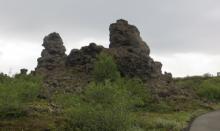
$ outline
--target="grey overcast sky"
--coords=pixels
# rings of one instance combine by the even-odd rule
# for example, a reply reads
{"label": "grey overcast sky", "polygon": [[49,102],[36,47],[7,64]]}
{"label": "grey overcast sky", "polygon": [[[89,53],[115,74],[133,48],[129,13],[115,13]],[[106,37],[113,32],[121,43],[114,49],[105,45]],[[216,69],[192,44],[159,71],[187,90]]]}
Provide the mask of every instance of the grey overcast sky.
{"label": "grey overcast sky", "polygon": [[54,31],[59,32],[67,49],[67,55],[72,48],[79,48],[92,42],[108,47],[109,41],[109,33],[108,28],[109,24],[121,18],[128,20],[132,24],[136,25],[140,30],[142,38],[147,42],[151,49],[151,55],[154,59],[163,63],[163,71],[172,72],[174,76],[201,75],[207,72],[214,74],[220,70],[220,0],[0,0],[0,72],[9,73],[15,73],[21,68],[34,69],[37,63],[37,59],[40,55],[42,48],[41,46],[44,36]]}

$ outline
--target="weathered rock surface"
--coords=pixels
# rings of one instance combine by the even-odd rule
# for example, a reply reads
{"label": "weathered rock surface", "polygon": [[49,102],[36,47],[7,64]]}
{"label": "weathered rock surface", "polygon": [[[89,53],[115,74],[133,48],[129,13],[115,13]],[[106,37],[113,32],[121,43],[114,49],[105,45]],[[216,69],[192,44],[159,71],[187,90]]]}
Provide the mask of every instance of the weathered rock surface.
{"label": "weathered rock surface", "polygon": [[[120,72],[122,76],[131,77],[137,77],[141,79],[149,84],[156,89],[155,91],[164,96],[168,96],[171,94],[169,93],[170,89],[164,87],[171,87],[172,83],[172,74],[168,73],[162,74],[161,67],[162,69],[162,64],[153,60],[150,56],[150,50],[147,44],[142,39],[139,31],[134,25],[130,25],[127,21],[123,20],[119,20],[115,23],[111,24],[109,29],[110,33],[110,43],[109,48],[104,48],[103,46],[99,46],[94,43],[92,43],[80,49],[73,49],[68,56],[65,53],[65,48],[62,39],[58,33],[52,33],[45,37],[44,40],[43,45],[45,48],[42,52],[41,56],[38,60],[38,64],[36,69],[36,73],[44,74],[42,75],[47,77],[45,77],[44,87],[47,87],[49,93],[53,91],[58,89],[73,90],[77,91],[82,89],[87,84],[91,81],[91,72],[94,66],[94,62],[96,61],[96,57],[99,53],[104,52],[108,53],[114,57],[118,66]],[[159,90],[163,88],[165,90]]]}
{"label": "weathered rock surface", "polygon": [[96,59],[96,57],[102,50],[103,52],[104,47],[102,46],[98,46],[94,43],[90,43],[89,46],[82,47],[80,50],[76,49],[71,50],[71,51],[67,58],[66,64],[68,67],[72,67],[80,71],[86,71],[84,72],[89,73],[93,68],[93,64]]}
{"label": "weathered rock surface", "polygon": [[109,44],[110,50],[109,48],[110,53],[114,55],[116,59],[119,69],[124,76],[139,77],[143,79],[156,78],[162,75],[161,71],[162,65],[160,62],[156,62],[149,56],[150,54],[150,50],[147,44],[142,39],[140,36],[140,33],[138,29],[133,25],[128,24],[128,22],[124,20],[119,20],[115,23],[111,24],[109,29],[110,31],[110,46]]}
{"label": "weathered rock surface", "polygon": [[133,25],[128,24],[128,21],[120,19],[121,20],[117,20],[117,22],[110,25],[109,32],[110,30],[110,43],[109,47],[112,48],[116,48],[121,47],[128,48],[128,50],[134,51],[134,52],[142,55],[149,56],[150,52],[150,50],[148,46],[142,39],[140,36],[140,33],[138,29]]}
{"label": "weathered rock surface", "polygon": [[53,70],[57,68],[63,67],[65,66],[66,56],[65,52],[66,50],[63,44],[63,42],[59,34],[57,33],[52,33],[50,34],[44,38],[43,45],[44,48],[46,48],[42,51],[41,56],[38,60],[38,64],[36,70],[38,72],[42,72],[40,73],[44,74],[49,71]]}

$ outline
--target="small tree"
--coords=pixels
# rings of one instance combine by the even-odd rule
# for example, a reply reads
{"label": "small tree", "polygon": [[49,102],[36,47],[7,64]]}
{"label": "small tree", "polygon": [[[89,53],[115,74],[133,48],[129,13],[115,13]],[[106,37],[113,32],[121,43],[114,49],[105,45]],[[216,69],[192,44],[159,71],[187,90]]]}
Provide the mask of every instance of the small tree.
{"label": "small tree", "polygon": [[118,79],[119,77],[120,79],[120,74],[117,68],[117,65],[115,63],[113,58],[109,55],[105,53],[102,53],[97,56],[97,61],[95,63],[94,74],[94,78],[96,82],[105,82],[103,81],[108,80],[113,81]]}

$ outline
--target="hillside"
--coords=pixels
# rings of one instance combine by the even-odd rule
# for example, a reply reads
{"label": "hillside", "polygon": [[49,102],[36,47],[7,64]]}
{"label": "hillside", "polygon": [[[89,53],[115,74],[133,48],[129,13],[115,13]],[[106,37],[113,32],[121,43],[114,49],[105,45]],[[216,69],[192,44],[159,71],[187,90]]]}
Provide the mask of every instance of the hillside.
{"label": "hillside", "polygon": [[142,40],[139,30],[134,25],[130,25],[126,20],[117,20],[116,23],[111,24],[109,28],[110,34],[110,43],[108,48],[92,43],[80,49],[73,49],[67,56],[65,47],[61,36],[57,33],[52,33],[46,36],[43,41],[43,45],[44,49],[41,54],[36,69],[29,74],[24,69],[13,77],[2,74],[0,76],[0,130],[33,131],[102,131],[177,131],[186,130],[191,120],[195,117],[203,113],[219,108],[220,92],[220,78],[216,77],[200,77],[172,78],[172,73],[161,73],[162,63],[153,60],[150,55],[150,49],[146,43]]}

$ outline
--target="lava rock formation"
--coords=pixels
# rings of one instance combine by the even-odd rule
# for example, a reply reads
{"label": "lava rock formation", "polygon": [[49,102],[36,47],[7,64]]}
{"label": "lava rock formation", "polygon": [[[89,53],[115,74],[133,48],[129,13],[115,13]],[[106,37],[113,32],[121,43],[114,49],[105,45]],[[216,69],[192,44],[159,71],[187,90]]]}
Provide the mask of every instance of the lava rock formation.
{"label": "lava rock formation", "polygon": [[172,83],[172,74],[168,73],[162,74],[161,67],[162,69],[162,64],[153,60],[150,56],[150,49],[146,43],[141,38],[139,30],[134,25],[130,25],[126,20],[119,19],[116,23],[111,24],[109,29],[110,33],[110,43],[109,48],[104,48],[103,46],[99,46],[94,43],[89,44],[89,46],[82,47],[81,49],[73,49],[68,56],[65,53],[66,50],[63,44],[63,41],[58,33],[52,33],[44,38],[43,46],[46,48],[42,51],[41,56],[38,60],[38,64],[36,68],[36,73],[41,74],[46,77],[45,78],[46,87],[50,89],[62,88],[72,90],[80,90],[85,83],[91,82],[91,75],[96,57],[100,52],[105,52],[113,56],[115,59],[121,74],[126,77],[137,77],[155,87],[164,86],[170,87],[170,83]]}

